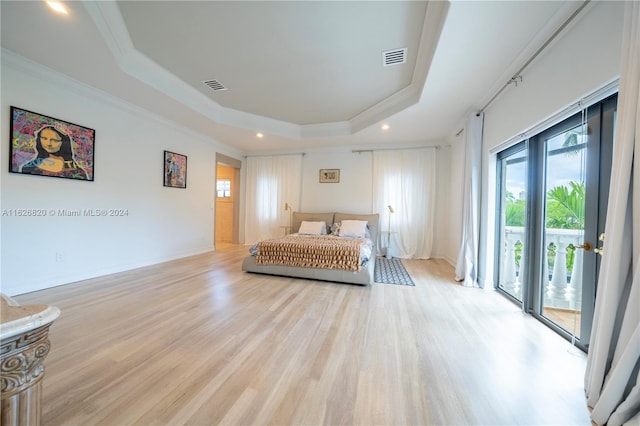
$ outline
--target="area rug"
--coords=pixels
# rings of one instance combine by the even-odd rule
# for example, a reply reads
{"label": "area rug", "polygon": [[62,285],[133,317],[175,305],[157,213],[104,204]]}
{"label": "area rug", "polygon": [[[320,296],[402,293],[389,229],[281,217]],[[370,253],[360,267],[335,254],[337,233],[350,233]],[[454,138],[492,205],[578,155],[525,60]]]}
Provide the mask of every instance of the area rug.
{"label": "area rug", "polygon": [[399,258],[388,259],[384,257],[377,257],[374,272],[374,282],[379,283],[416,286]]}

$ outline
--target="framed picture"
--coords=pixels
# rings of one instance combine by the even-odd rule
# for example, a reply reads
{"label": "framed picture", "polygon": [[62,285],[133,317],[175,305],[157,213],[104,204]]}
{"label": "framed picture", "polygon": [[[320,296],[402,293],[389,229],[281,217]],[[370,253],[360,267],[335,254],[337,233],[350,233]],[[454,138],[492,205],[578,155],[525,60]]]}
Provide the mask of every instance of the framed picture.
{"label": "framed picture", "polygon": [[94,164],[95,130],[34,112],[11,106],[9,172],[90,181],[94,181]]}
{"label": "framed picture", "polygon": [[340,169],[320,169],[319,174],[319,183],[340,183]]}
{"label": "framed picture", "polygon": [[187,174],[187,156],[168,151],[164,151],[164,187],[186,188]]}

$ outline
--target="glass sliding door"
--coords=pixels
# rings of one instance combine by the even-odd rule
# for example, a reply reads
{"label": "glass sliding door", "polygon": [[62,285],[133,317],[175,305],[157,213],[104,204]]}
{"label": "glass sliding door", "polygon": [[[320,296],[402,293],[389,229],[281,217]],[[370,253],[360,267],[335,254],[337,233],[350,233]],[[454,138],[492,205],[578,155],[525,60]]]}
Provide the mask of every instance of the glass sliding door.
{"label": "glass sliding door", "polygon": [[525,243],[526,230],[527,194],[527,153],[526,144],[523,142],[498,155],[498,171],[497,175],[498,187],[498,234],[496,240],[500,251],[496,257],[495,269],[498,275],[498,288],[514,299],[521,302],[523,293],[525,260],[527,247]]}
{"label": "glass sliding door", "polygon": [[[580,336],[581,305],[584,280],[594,279],[593,275],[585,277],[583,273],[584,257],[585,250],[591,250],[590,243],[585,243],[585,185],[587,162],[587,139],[586,122],[555,134],[545,134],[541,135],[545,153],[544,160],[545,165],[543,182],[544,208],[543,259],[542,282],[541,315],[572,335]],[[594,289],[594,284],[590,282],[586,287]]]}
{"label": "glass sliding door", "polygon": [[600,257],[601,235],[604,229],[615,125],[617,97],[614,95],[513,147],[497,154],[497,203],[498,219],[496,241],[496,288],[522,306],[523,310],[530,313],[583,349],[587,350],[591,329]]}

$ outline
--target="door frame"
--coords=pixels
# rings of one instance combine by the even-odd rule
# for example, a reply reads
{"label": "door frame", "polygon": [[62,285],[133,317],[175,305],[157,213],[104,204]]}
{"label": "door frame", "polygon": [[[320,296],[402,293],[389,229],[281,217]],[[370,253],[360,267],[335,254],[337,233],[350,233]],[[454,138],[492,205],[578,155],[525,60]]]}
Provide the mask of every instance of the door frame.
{"label": "door frame", "polygon": [[216,239],[215,233],[217,217],[218,217],[216,210],[217,202],[216,204],[217,193],[215,190],[218,176],[217,175],[217,165],[223,165],[234,169],[233,184],[231,189],[233,202],[233,217],[232,240],[232,244],[239,244],[240,200],[240,188],[241,170],[242,162],[234,158],[216,152],[216,163],[214,169],[214,199],[213,203],[214,207],[214,247]]}
{"label": "door frame", "polygon": [[[527,260],[523,269],[522,302],[499,287],[500,277],[500,261],[499,257],[501,225],[498,217],[496,223],[495,240],[498,244],[495,249],[496,258],[494,262],[494,288],[514,302],[520,305],[524,311],[532,315],[578,346],[581,350],[588,351],[597,287],[597,277],[600,266],[600,256],[591,251],[589,256],[593,256],[590,262],[584,262],[583,276],[590,275],[594,280],[587,291],[582,291],[580,338],[577,342],[574,335],[541,314],[545,287],[542,275],[544,270],[542,260],[546,261],[544,242],[545,223],[546,189],[543,191],[546,172],[545,149],[544,140],[577,126],[582,122],[582,113],[578,112],[556,124],[499,152],[497,166],[500,166],[500,159],[523,149],[527,150],[527,208],[524,243],[528,247]],[[604,231],[610,179],[617,97],[617,93],[597,101],[586,109],[586,118],[589,137],[586,144],[588,150],[585,181],[585,220],[584,239],[597,248],[599,244],[598,236]],[[496,205],[501,212],[501,168],[496,167]],[[595,220],[587,220],[587,211],[593,218],[595,214]],[[590,311],[590,315],[584,315],[585,307]]]}

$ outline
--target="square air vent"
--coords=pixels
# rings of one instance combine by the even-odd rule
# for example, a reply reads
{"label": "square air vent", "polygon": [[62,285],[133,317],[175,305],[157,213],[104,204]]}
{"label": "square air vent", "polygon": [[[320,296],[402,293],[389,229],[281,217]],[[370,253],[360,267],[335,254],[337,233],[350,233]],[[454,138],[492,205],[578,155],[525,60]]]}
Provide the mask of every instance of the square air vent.
{"label": "square air vent", "polygon": [[402,64],[406,63],[407,48],[399,48],[401,49],[396,49],[384,52],[382,52],[383,62],[383,66],[388,66]]}
{"label": "square air vent", "polygon": [[215,91],[223,91],[228,89],[221,83],[217,80],[207,80],[202,82],[210,88]]}

